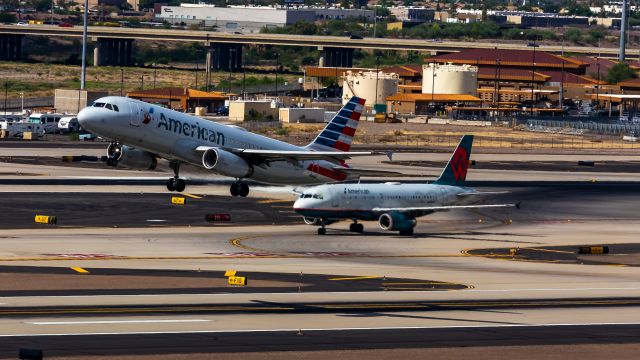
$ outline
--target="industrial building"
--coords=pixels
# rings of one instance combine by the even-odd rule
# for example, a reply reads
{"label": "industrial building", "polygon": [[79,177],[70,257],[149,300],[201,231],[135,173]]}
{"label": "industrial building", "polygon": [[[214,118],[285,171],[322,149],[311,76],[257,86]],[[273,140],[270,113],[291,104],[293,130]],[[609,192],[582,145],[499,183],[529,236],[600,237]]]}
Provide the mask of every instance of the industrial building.
{"label": "industrial building", "polygon": [[324,8],[303,7],[297,8],[270,7],[264,6],[240,6],[218,7],[214,5],[183,3],[179,6],[160,6],[160,11],[155,15],[157,19],[172,23],[201,24],[207,26],[216,26],[220,29],[225,29],[231,31],[241,31],[256,32],[265,27],[280,27],[293,24],[300,21],[312,22],[322,19],[342,19],[354,17],[362,17],[373,23],[375,13],[371,10],[358,9]]}
{"label": "industrial building", "polygon": [[230,94],[216,91],[212,92],[201,91],[194,89],[175,87],[161,88],[145,90],[141,90],[127,93],[128,97],[151,103],[161,104],[171,109],[191,112],[195,112],[196,108],[205,108],[205,112],[212,112],[217,108],[224,105],[230,96],[236,96],[236,94]]}
{"label": "industrial building", "polygon": [[342,103],[346,104],[353,96],[357,96],[366,99],[365,106],[373,106],[376,104],[385,104],[387,97],[398,93],[398,84],[399,78],[397,74],[382,72],[369,71],[365,72],[360,71],[358,72],[347,71],[344,77]]}

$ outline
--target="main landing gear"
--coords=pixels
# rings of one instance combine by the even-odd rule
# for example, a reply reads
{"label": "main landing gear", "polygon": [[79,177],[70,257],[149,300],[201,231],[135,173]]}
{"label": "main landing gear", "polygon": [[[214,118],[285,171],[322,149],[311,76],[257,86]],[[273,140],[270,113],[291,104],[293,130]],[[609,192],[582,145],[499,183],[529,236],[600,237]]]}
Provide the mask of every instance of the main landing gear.
{"label": "main landing gear", "polygon": [[400,236],[413,236],[414,234],[414,228],[412,227],[404,230],[400,230],[399,233]]}
{"label": "main landing gear", "polygon": [[350,224],[349,229],[350,232],[362,233],[364,230],[364,226],[361,224],[357,223],[357,220],[354,220],[354,223]]}
{"label": "main landing gear", "polygon": [[169,164],[171,168],[174,172],[174,177],[167,180],[166,186],[169,191],[173,191],[180,192],[184,191],[186,187],[186,180],[179,178],[179,173],[180,163],[172,160]]}
{"label": "main landing gear", "polygon": [[320,226],[317,231],[318,235],[326,235],[326,224],[324,219],[320,219]]}
{"label": "main landing gear", "polygon": [[239,180],[230,185],[230,192],[232,196],[237,196],[246,197],[249,193],[249,186]]}

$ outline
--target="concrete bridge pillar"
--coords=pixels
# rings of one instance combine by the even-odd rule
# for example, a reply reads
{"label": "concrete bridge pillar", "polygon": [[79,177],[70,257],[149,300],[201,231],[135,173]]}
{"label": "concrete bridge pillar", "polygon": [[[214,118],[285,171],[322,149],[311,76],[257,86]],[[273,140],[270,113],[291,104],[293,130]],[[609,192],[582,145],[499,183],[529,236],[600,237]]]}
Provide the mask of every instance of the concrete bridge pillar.
{"label": "concrete bridge pillar", "polygon": [[353,66],[353,58],[354,48],[342,48],[324,47],[324,66],[329,67],[346,67],[348,68]]}
{"label": "concrete bridge pillar", "polygon": [[212,43],[207,52],[206,65],[208,70],[230,71],[238,71],[242,69],[242,44]]}
{"label": "concrete bridge pillar", "polygon": [[15,35],[7,34],[5,35],[0,35],[0,60],[18,60],[22,59],[22,35]]}
{"label": "concrete bridge pillar", "polygon": [[129,66],[133,65],[133,39],[98,38],[97,45],[94,49],[94,66]]}

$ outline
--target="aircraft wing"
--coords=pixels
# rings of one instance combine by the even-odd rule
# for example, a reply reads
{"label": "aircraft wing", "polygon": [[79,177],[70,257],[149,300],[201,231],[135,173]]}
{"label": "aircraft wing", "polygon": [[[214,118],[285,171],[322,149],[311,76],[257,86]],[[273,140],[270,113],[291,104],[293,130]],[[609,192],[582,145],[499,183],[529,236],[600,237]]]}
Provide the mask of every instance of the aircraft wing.
{"label": "aircraft wing", "polygon": [[[323,160],[338,163],[342,160],[350,159],[351,157],[364,156],[379,155],[383,154],[389,156],[387,152],[363,151],[349,151],[345,152],[333,151],[312,151],[296,150],[292,151],[286,150],[273,150],[251,149],[225,148],[219,148],[221,149],[252,160],[252,163],[267,163],[277,161],[286,161],[293,162],[309,160]],[[205,151],[216,148],[206,146],[198,146],[195,151]]]}
{"label": "aircraft wing", "polygon": [[503,208],[514,207],[519,208],[520,202],[515,204],[497,204],[475,205],[462,205],[440,206],[414,207],[408,207],[386,208],[373,208],[372,210],[375,212],[386,212],[390,211],[409,212],[415,211],[419,212],[423,211],[428,212],[443,211],[457,209],[471,209],[494,208]]}
{"label": "aircraft wing", "polygon": [[398,172],[368,169],[348,168],[337,166],[333,166],[333,170],[339,171],[343,173],[351,175],[351,174],[355,175],[373,177],[383,177],[400,176],[405,175]]}
{"label": "aircraft wing", "polygon": [[508,194],[511,192],[509,191],[496,191],[494,192],[477,192],[461,193],[457,194],[458,197],[477,196],[482,196],[497,195]]}

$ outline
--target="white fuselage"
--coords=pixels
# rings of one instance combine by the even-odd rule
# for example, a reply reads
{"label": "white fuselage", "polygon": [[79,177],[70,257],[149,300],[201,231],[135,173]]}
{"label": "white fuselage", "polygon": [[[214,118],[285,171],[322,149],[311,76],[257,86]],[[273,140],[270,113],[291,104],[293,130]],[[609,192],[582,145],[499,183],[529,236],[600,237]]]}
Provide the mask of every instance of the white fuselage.
{"label": "white fuselage", "polygon": [[294,211],[308,218],[339,219],[345,218],[367,220],[376,220],[383,212],[375,209],[382,208],[405,208],[428,207],[456,205],[463,202],[458,194],[472,192],[473,189],[463,187],[443,185],[425,184],[378,183],[374,184],[330,184],[317,186],[306,190],[294,204]]}
{"label": "white fuselage", "polygon": [[[148,152],[169,160],[174,160],[202,167],[202,153],[195,150],[199,146],[241,149],[284,150],[295,151],[307,149],[253,133],[239,127],[222,124],[125,97],[107,97],[98,100],[112,105],[112,109],[101,107],[88,107],[82,110],[78,117],[82,127],[101,136]],[[275,161],[267,165],[254,167],[252,174],[248,177],[257,181],[272,184],[319,184],[328,182],[346,180],[345,176],[331,169],[336,165],[326,161]]]}

